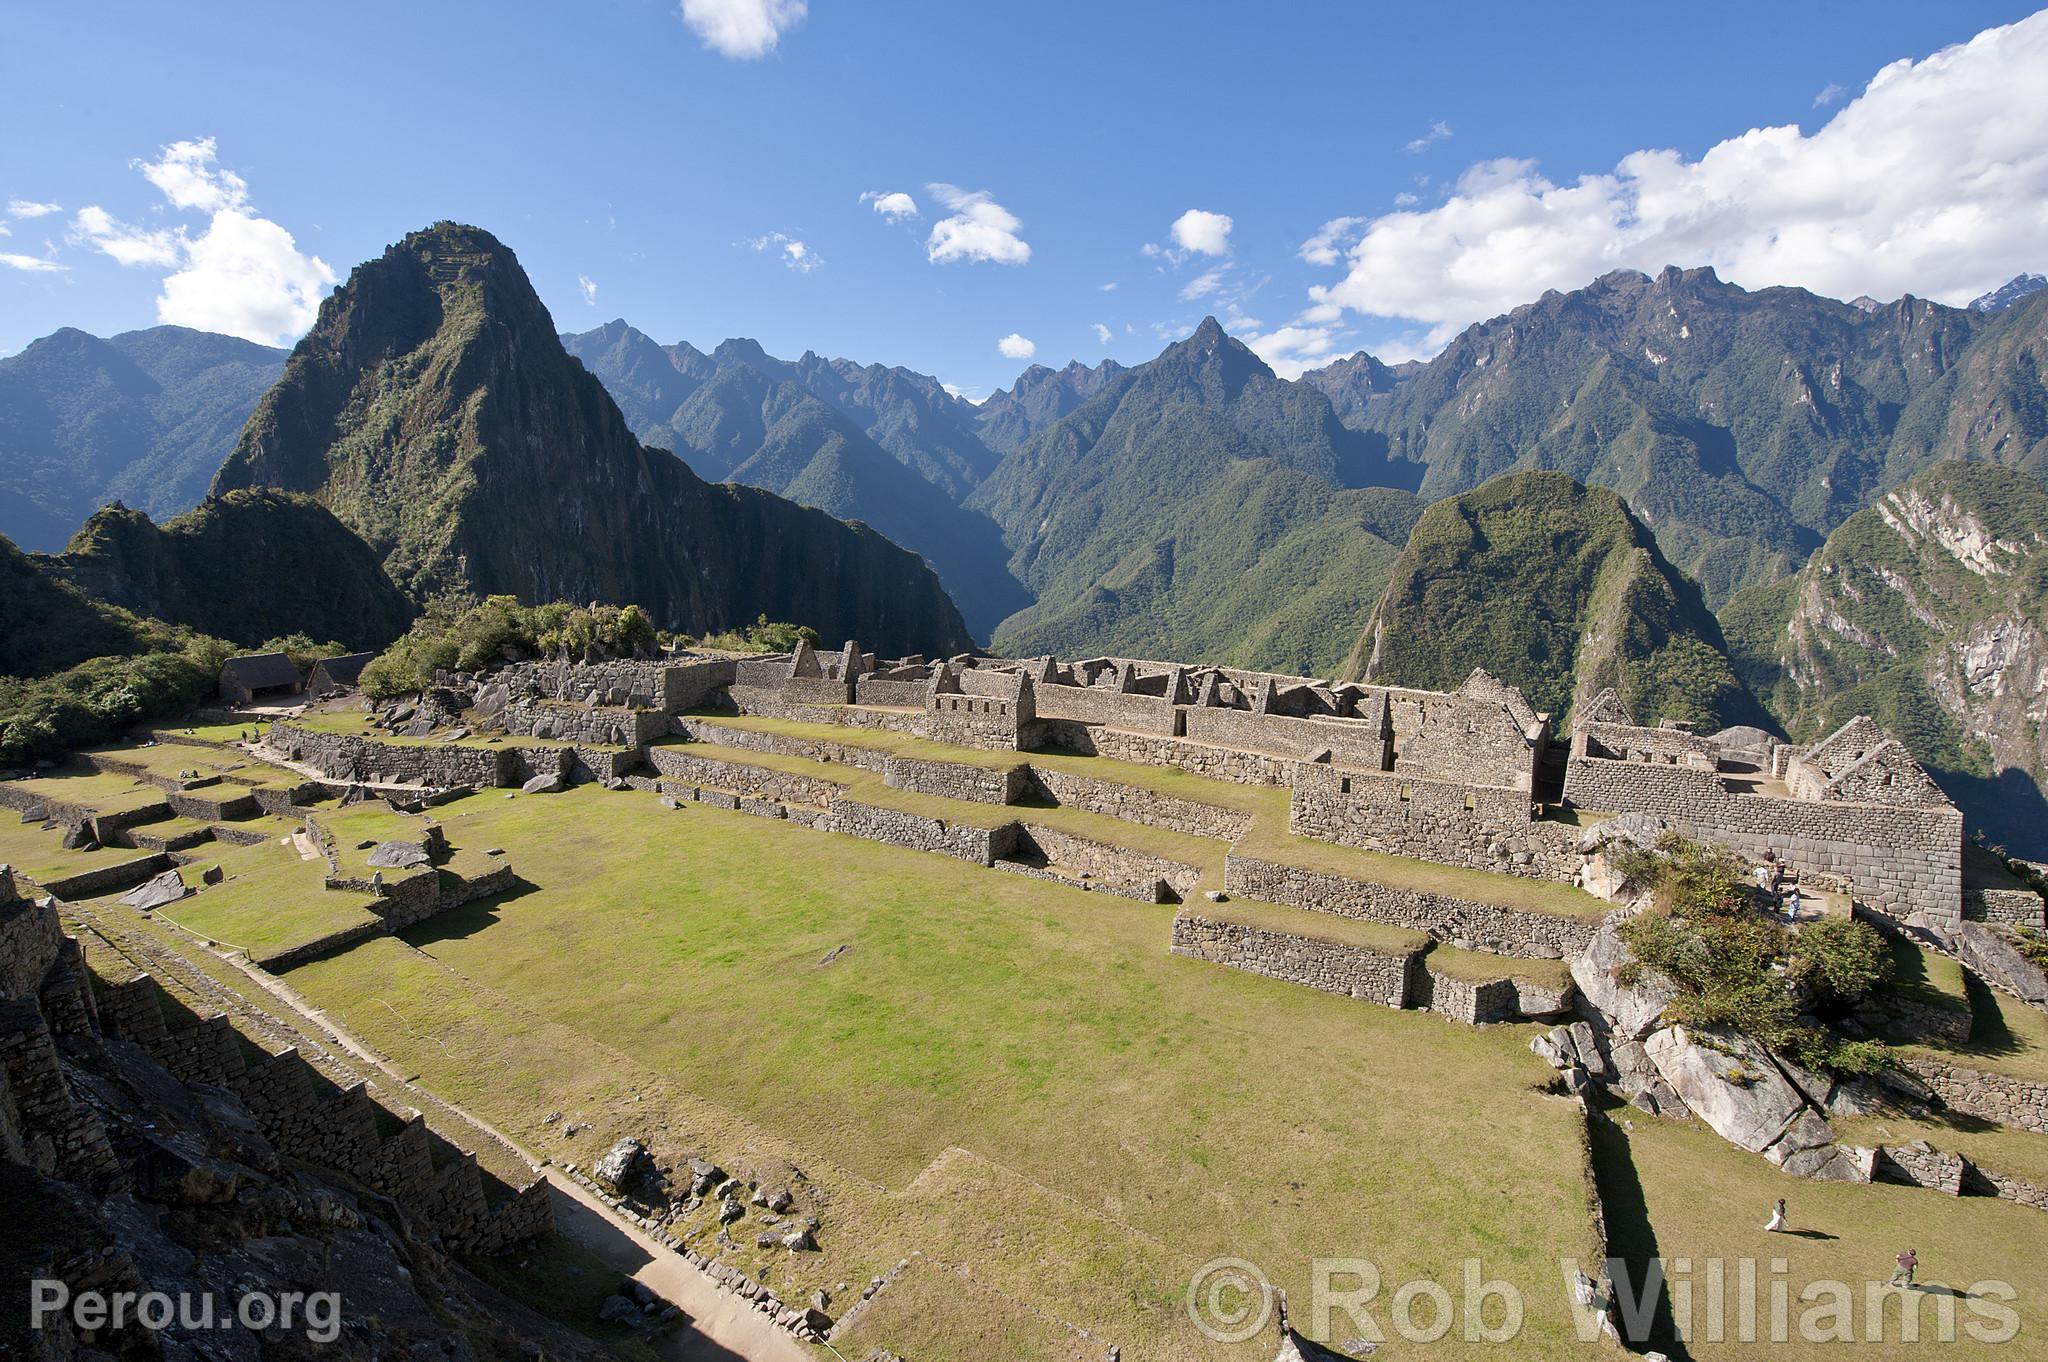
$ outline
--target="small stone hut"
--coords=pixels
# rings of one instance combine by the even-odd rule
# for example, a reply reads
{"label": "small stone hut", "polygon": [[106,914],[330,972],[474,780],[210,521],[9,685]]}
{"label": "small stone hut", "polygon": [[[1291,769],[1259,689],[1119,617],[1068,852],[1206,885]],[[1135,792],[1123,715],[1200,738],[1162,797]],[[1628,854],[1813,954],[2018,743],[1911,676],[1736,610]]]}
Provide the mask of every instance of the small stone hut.
{"label": "small stone hut", "polygon": [[378,654],[363,652],[323,659],[315,663],[307,679],[306,688],[309,694],[319,697],[354,688],[358,685],[364,669]]}
{"label": "small stone hut", "polygon": [[222,699],[235,704],[249,704],[261,699],[276,699],[304,692],[304,681],[295,664],[284,653],[263,653],[231,658],[224,664],[220,675],[219,692]]}

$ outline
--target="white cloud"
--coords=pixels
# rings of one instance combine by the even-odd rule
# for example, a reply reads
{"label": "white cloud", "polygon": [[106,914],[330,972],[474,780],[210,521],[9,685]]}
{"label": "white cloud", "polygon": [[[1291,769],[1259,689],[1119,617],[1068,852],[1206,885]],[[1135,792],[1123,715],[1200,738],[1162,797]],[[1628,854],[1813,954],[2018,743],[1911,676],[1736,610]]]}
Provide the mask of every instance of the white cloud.
{"label": "white cloud", "polygon": [[1191,208],[1175,220],[1170,229],[1170,237],[1182,251],[1212,256],[1222,256],[1230,253],[1229,238],[1234,224],[1231,216]]}
{"label": "white cloud", "polygon": [[598,285],[587,276],[579,275],[577,282],[580,293],[586,305],[595,307],[598,295]]}
{"label": "white cloud", "polygon": [[9,199],[5,208],[8,216],[15,219],[32,219],[61,212],[61,205],[54,203],[17,199]]}
{"label": "white cloud", "polygon": [[1394,196],[1393,202],[1396,207],[1410,207],[1420,202],[1419,196],[1414,193],[1406,191],[1401,191]]}
{"label": "white cloud", "polygon": [[681,18],[703,41],[706,47],[728,58],[740,60],[760,59],[776,49],[782,34],[803,21],[807,14],[807,0],[681,0]]}
{"label": "white cloud", "polygon": [[807,274],[823,266],[825,260],[803,241],[780,232],[774,232],[749,240],[743,244],[758,252],[773,251],[788,269],[801,274]]}
{"label": "white cloud", "polygon": [[1107,325],[1100,323],[1094,323],[1093,327],[1098,343],[1106,346],[1111,343],[1113,336],[1111,329]]}
{"label": "white cloud", "polygon": [[69,232],[71,240],[102,252],[124,266],[170,270],[155,307],[159,321],[275,344],[291,340],[308,328],[337,276],[321,259],[300,252],[290,231],[256,213],[243,177],[217,164],[214,138],[173,142],[153,161],[136,161],[132,165],[161,192],[174,210],[207,214],[206,226],[195,234],[189,225],[149,230],[121,222],[98,205],[88,205],[75,214]]}
{"label": "white cloud", "polygon": [[1001,354],[1008,358],[1018,360],[1028,360],[1036,354],[1036,344],[1015,331],[997,341],[997,345]]}
{"label": "white cloud", "polygon": [[180,262],[185,245],[184,228],[149,230],[124,224],[95,204],[81,209],[74,217],[69,234],[73,241],[94,247],[124,266],[172,268]]}
{"label": "white cloud", "polygon": [[1389,213],[1369,220],[1344,249],[1345,278],[1310,290],[1314,303],[1368,315],[1408,319],[1426,329],[1423,342],[1440,345],[1464,325],[1505,311],[1551,288],[1572,289],[1612,269],[1710,265],[1746,288],[1793,283],[1836,297],[1917,295],[1958,304],[2039,263],[2048,207],[2048,11],[1918,60],[1892,62],[1810,137],[1794,125],[1754,129],[1715,145],[1694,161],[1671,149],[1634,151],[1609,172],[1554,184],[1529,161],[1506,159],[1473,165],[1441,204],[1425,211]]}
{"label": "white cloud", "polygon": [[1192,280],[1181,289],[1180,296],[1184,301],[1193,301],[1215,293],[1223,286],[1225,271],[1219,268],[1210,270]]}
{"label": "white cloud", "polygon": [[1019,235],[1023,223],[984,191],[967,191],[948,184],[934,183],[927,187],[952,214],[934,225],[927,243],[928,259],[935,264],[958,260],[1020,265],[1029,261],[1032,249]]}
{"label": "white cloud", "polygon": [[1367,221],[1364,217],[1348,216],[1329,220],[1298,248],[1298,257],[1311,264],[1329,266],[1338,265],[1342,253],[1355,239]]}
{"label": "white cloud", "polygon": [[1433,123],[1426,133],[1406,143],[1403,150],[1411,154],[1420,153],[1437,142],[1451,138],[1453,133],[1447,122],[1439,120]]}
{"label": "white cloud", "polygon": [[1846,91],[1842,85],[1835,83],[1830,83],[1815,95],[1812,106],[1818,108],[1831,105],[1839,100]]}
{"label": "white cloud", "polygon": [[55,260],[15,253],[0,253],[0,266],[24,272],[60,272],[69,268]]}
{"label": "white cloud", "polygon": [[1098,286],[1098,291],[1105,292],[1110,292],[1115,291],[1118,287],[1117,282],[1111,281]]}
{"label": "white cloud", "polygon": [[865,191],[860,197],[860,202],[871,203],[874,211],[889,221],[894,222],[917,218],[919,214],[917,206],[912,196],[906,192]]}
{"label": "white cloud", "polygon": [[1232,332],[1283,378],[1294,379],[1308,369],[1322,367],[1339,356],[1336,331],[1331,327],[1289,324],[1264,333],[1257,332],[1254,325],[1249,328],[1231,327]]}

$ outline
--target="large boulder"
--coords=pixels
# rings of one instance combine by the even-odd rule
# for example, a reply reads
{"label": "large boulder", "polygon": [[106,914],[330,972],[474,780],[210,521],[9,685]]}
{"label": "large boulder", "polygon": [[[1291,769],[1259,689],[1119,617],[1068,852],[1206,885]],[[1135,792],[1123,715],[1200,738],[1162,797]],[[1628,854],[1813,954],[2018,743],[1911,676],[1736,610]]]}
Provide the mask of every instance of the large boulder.
{"label": "large boulder", "polygon": [[1656,1025],[1667,1005],[1677,996],[1677,987],[1657,970],[1637,969],[1634,983],[1624,984],[1619,977],[1638,962],[1619,934],[1619,918],[1609,918],[1596,932],[1584,952],[1569,962],[1573,980],[1585,1002],[1607,1018],[1614,1034],[1624,1040],[1639,1040]]}
{"label": "large boulder", "polygon": [[178,869],[170,869],[162,872],[122,896],[119,902],[142,911],[151,911],[180,900],[186,895],[186,888]]}
{"label": "large boulder", "polygon": [[426,865],[430,858],[424,847],[417,844],[401,841],[388,841],[377,845],[368,857],[368,866],[380,869],[405,869]]}
{"label": "large boulder", "polygon": [[1642,1048],[1661,1076],[1697,1117],[1726,1139],[1751,1153],[1763,1153],[1777,1142],[1799,1116],[1810,1111],[1806,1099],[1762,1049],[1740,1034],[1716,1030],[1695,1032],[1680,1024],[1658,1030],[1644,1039]]}
{"label": "large boulder", "polygon": [[601,1158],[592,1170],[593,1179],[606,1189],[616,1194],[625,1192],[641,1172],[646,1153],[644,1144],[636,1138],[629,1137],[620,1140]]}
{"label": "large boulder", "polygon": [[2048,1008],[2048,974],[2026,957],[2009,937],[1997,928],[1980,922],[1961,922],[1955,952],[1962,962],[1987,980],[2005,988],[2035,1007]]}
{"label": "large boulder", "polygon": [[559,793],[566,788],[563,778],[559,773],[544,773],[527,780],[521,787],[523,793],[532,794]]}

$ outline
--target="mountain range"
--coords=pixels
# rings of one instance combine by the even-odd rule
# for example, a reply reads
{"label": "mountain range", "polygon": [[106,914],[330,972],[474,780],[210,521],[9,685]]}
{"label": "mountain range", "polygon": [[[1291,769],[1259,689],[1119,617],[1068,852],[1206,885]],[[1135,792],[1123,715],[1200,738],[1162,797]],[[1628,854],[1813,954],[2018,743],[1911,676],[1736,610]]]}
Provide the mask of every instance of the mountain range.
{"label": "mountain range", "polygon": [[282,371],[286,353],[236,338],[171,326],[162,326],[101,339],[72,328],[61,329],[0,362],[0,531],[28,550],[58,550],[90,515],[108,502],[121,500],[159,516],[185,511],[198,502],[251,410]]}

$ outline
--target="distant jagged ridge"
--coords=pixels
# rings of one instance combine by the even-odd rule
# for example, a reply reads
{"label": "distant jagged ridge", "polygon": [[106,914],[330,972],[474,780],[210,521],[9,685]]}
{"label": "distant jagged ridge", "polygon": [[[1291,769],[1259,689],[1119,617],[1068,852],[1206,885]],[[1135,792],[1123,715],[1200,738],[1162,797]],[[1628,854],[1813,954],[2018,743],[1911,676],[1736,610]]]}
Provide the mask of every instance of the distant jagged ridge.
{"label": "distant jagged ridge", "polygon": [[1451,690],[1477,666],[1521,689],[1535,708],[1553,713],[1559,722],[1606,687],[1613,687],[1641,722],[1681,719],[1710,732],[1729,725],[1769,723],[1726,657],[1720,630],[1696,586],[1664,558],[1651,535],[1611,489],[1586,487],[1557,472],[1503,474],[1475,490],[1434,503],[1423,513],[1393,569],[1383,596],[1345,668],[1350,678],[1429,689]]}
{"label": "distant jagged ridge", "polygon": [[564,351],[550,318],[511,251],[481,229],[441,222],[362,264],[327,301],[215,480],[215,493],[266,486],[311,494],[378,551],[391,577],[417,601],[451,590],[521,599],[638,602],[663,626],[698,634],[748,624],[761,615],[807,623],[829,638],[856,637],[888,651],[952,652],[969,647],[969,630],[926,564],[876,533],[749,487],[707,484],[667,452],[644,448],[602,385]]}
{"label": "distant jagged ridge", "polygon": [[[771,358],[752,341],[727,341],[708,357],[686,344],[661,346],[621,321],[563,340],[566,347],[607,386],[637,435],[650,445],[671,449],[703,477],[747,484],[870,526],[929,561],[978,637],[1031,599],[1010,574],[998,530],[987,517],[955,504],[993,465],[994,457],[950,411],[963,405],[910,371],[824,360],[810,354],[793,364]],[[896,449],[885,449],[876,436],[893,440]]]}
{"label": "distant jagged ridge", "polygon": [[1010,453],[967,503],[990,514],[1003,529],[1015,575],[1037,593],[1037,603],[997,630],[997,649],[1017,656],[1046,651],[1202,656],[1240,665],[1318,671],[1336,666],[1365,620],[1416,509],[1410,486],[1421,470],[1385,461],[1364,438],[1342,426],[1321,392],[1283,380],[1212,318],[1147,364],[1107,375],[1096,393]]}
{"label": "distant jagged ridge", "polygon": [[1386,369],[1346,363],[1304,378],[1331,393],[1343,418],[1399,456],[1428,465],[1421,493],[1432,499],[1469,489],[1507,470],[1543,467],[1619,491],[1656,534],[1666,556],[1700,581],[1710,602],[1798,569],[1827,532],[1919,466],[1890,455],[1902,411],[1949,373],[1986,322],[1980,314],[1912,298],[1860,307],[1791,287],[1748,291],[1721,281],[1711,269],[1667,269],[1654,278],[1622,270],[1569,293],[1554,293],[1460,333],[1441,354],[1385,391]]}
{"label": "distant jagged ridge", "polygon": [[0,362],[0,531],[26,550],[56,551],[99,506],[118,499],[159,516],[183,511],[199,501],[248,414],[282,370],[286,353],[235,338],[172,326],[162,326],[101,339],[72,328],[61,329]]}
{"label": "distant jagged ridge", "polygon": [[1977,827],[2018,854],[2048,857],[2048,625],[2048,489],[2027,472],[1982,463],[1940,462],[1843,523],[1798,575],[1739,594],[1721,613],[1735,662],[1748,682],[1798,739],[1815,739],[1849,716],[1869,712],[1900,736]]}

